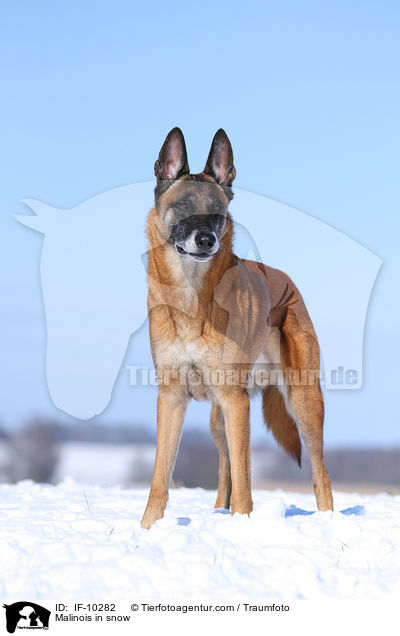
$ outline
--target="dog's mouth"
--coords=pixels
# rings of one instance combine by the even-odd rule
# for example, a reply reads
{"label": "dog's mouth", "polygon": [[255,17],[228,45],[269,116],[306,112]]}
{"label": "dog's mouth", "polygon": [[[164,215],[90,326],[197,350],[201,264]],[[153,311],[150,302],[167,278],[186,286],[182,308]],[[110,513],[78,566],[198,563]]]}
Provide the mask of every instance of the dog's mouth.
{"label": "dog's mouth", "polygon": [[206,261],[210,259],[214,254],[215,253],[203,252],[197,252],[195,253],[184,250],[181,246],[176,244],[175,247],[177,253],[181,256],[188,256],[194,260],[201,261]]}

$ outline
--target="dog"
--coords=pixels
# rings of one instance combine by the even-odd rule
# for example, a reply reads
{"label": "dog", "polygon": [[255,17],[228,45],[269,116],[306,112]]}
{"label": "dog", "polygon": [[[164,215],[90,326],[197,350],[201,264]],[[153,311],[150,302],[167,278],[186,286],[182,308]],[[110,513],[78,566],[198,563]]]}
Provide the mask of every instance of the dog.
{"label": "dog", "polygon": [[313,326],[300,293],[287,275],[280,271],[259,263],[239,258],[232,251],[233,223],[228,207],[233,196],[232,185],[236,175],[230,141],[222,128],[215,134],[204,170],[201,174],[190,174],[184,137],[180,128],[174,128],[167,136],[155,165],[156,178],[155,201],[147,219],[148,253],[148,308],[151,350],[158,378],[157,422],[157,449],[151,489],[141,524],[146,529],[163,516],[168,497],[168,490],[178,450],[186,408],[190,399],[211,401],[210,429],[219,453],[219,484],[215,507],[230,509],[232,513],[250,514],[253,508],[251,492],[249,400],[257,390],[262,391],[263,414],[268,428],[285,451],[301,464],[301,435],[311,459],[315,495],[319,511],[333,509],[330,481],[323,459],[323,429],[324,407],[319,378],[319,346]]}

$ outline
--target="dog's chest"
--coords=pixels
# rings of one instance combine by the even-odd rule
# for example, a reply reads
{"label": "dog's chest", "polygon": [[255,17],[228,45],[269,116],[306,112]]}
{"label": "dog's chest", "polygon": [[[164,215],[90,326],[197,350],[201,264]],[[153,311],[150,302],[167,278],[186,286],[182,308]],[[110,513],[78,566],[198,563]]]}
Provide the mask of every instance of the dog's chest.
{"label": "dog's chest", "polygon": [[200,401],[212,399],[211,383],[210,380],[215,364],[215,352],[212,353],[201,337],[190,341],[177,337],[172,341],[158,346],[155,350],[157,369],[163,382],[167,382],[171,380],[171,373],[173,381],[178,381],[186,386],[190,395],[195,399]]}

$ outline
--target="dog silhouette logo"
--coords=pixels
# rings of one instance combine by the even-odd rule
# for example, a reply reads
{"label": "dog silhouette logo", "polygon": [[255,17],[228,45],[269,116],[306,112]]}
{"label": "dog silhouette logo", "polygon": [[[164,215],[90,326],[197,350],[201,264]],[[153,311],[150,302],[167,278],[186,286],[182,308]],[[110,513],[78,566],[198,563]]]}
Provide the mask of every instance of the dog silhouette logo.
{"label": "dog silhouette logo", "polygon": [[28,601],[20,601],[10,605],[4,604],[3,606],[6,611],[6,624],[7,632],[12,634],[17,629],[48,629],[49,620],[51,612],[47,609],[35,603]]}

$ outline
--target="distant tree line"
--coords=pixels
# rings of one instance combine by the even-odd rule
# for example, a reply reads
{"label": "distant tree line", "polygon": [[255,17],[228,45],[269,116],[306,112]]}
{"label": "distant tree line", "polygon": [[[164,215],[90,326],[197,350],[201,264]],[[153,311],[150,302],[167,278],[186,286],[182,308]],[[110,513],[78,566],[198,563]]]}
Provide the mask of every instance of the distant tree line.
{"label": "distant tree line", "polygon": [[[353,484],[379,484],[400,486],[400,447],[390,449],[368,448],[348,448],[326,449],[325,458],[328,471],[333,482]],[[253,450],[253,456],[257,453],[257,465],[258,469],[257,476],[260,481],[305,482],[310,482],[312,475],[311,465],[307,453],[303,447],[302,469],[279,449],[259,447]]]}
{"label": "distant tree line", "polygon": [[44,418],[36,417],[11,433],[0,427],[0,441],[8,447],[7,458],[0,461],[0,480],[14,483],[24,479],[31,479],[37,482],[51,482],[58,462],[60,445],[66,442],[122,444],[155,444],[155,435],[143,427],[123,425],[109,425],[97,423],[67,424]]}
{"label": "distant tree line", "polygon": [[[145,445],[156,445],[155,433],[139,425],[93,423],[69,424],[40,418],[36,418],[11,434],[0,428],[0,442],[8,448],[7,459],[0,460],[0,480],[14,482],[27,478],[40,482],[51,482],[63,443],[68,442]],[[333,482],[353,484],[367,484],[400,486],[400,447],[384,449],[342,448],[326,450],[326,463]],[[217,485],[218,455],[209,432],[188,428],[184,432],[173,476],[174,484],[179,486],[215,489]],[[257,483],[277,482],[282,483],[311,482],[311,468],[307,453],[304,449],[302,470],[278,448],[267,443],[253,445],[252,462]],[[130,482],[148,484],[151,478],[152,467],[144,453],[139,453],[131,472]]]}

